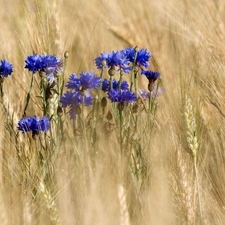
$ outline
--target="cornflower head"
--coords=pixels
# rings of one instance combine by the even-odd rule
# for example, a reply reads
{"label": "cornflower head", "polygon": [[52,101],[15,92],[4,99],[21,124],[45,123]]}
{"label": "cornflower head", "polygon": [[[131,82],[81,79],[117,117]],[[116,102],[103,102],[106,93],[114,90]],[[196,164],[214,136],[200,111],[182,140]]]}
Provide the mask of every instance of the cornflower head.
{"label": "cornflower head", "polygon": [[34,118],[28,117],[20,119],[20,121],[18,123],[18,130],[22,131],[23,134],[27,132],[32,131],[32,137],[35,138],[39,133],[39,131],[45,132],[46,133],[48,129],[49,131],[50,125],[50,121],[45,115],[42,120],[41,120],[39,116],[34,116]]}
{"label": "cornflower head", "polygon": [[120,103],[125,102],[132,103],[130,102],[136,101],[136,96],[132,91],[126,90],[122,90],[118,91],[118,90],[113,89],[108,92],[108,97],[112,102],[116,102]]}
{"label": "cornflower head", "polygon": [[95,59],[95,65],[96,65],[98,69],[107,68],[113,69],[114,70],[117,66],[118,68],[118,70],[123,72],[128,73],[131,69],[130,65],[129,67],[130,62],[128,56],[124,50],[120,50],[122,51],[113,51],[108,53],[106,52],[101,53],[100,56]]}
{"label": "cornflower head", "polygon": [[34,73],[38,72],[37,71],[46,73],[47,77],[47,81],[48,79],[49,83],[53,83],[54,80],[55,82],[55,77],[58,73],[62,72],[62,61],[59,57],[50,55],[41,55],[35,54],[31,56],[28,56],[26,60],[25,61],[26,64],[25,67],[26,68]]}
{"label": "cornflower head", "polygon": [[90,89],[97,90],[101,83],[101,78],[94,75],[95,74],[91,72],[85,73],[87,72],[83,72],[80,74],[80,78],[77,77],[76,74],[72,74],[70,77],[68,82],[66,86],[69,89],[84,91],[88,89]]}
{"label": "cornflower head", "polygon": [[155,82],[158,78],[159,78],[160,74],[159,72],[155,72],[150,70],[145,71],[147,70],[142,70],[141,74],[144,74],[148,80],[149,82],[148,87],[149,91],[153,91],[154,90]]}
{"label": "cornflower head", "polygon": [[83,103],[85,106],[89,106],[93,104],[93,98],[87,89],[84,95],[83,94],[80,90],[74,90],[76,91],[68,92],[68,91],[61,97],[60,102],[61,103],[63,108],[66,108],[68,105],[70,108],[69,112],[71,120],[76,118],[76,114],[79,114],[78,109],[79,111],[79,107],[78,106]]}
{"label": "cornflower head", "polygon": [[[112,88],[115,90],[119,90],[119,85],[120,85],[120,89],[123,90],[129,90],[129,86],[127,82],[128,81],[123,81],[120,83],[120,81],[115,81],[117,80],[113,79],[112,84]],[[106,79],[104,79],[102,83],[102,91],[104,92],[108,92],[110,89],[110,81]]]}
{"label": "cornflower head", "polygon": [[5,60],[1,60],[0,71],[0,78],[5,78],[9,76],[9,74],[10,76],[13,70],[13,68],[12,64],[11,64],[4,59]]}
{"label": "cornflower head", "polygon": [[136,63],[135,61],[134,63],[135,57],[135,55],[137,50],[134,48],[127,48],[123,50],[127,56],[130,62],[130,63],[134,64],[135,63],[135,65],[141,68],[144,67],[146,68],[150,66],[149,62],[148,62],[151,57],[151,56],[150,52],[146,49],[144,49],[138,50],[136,59]]}

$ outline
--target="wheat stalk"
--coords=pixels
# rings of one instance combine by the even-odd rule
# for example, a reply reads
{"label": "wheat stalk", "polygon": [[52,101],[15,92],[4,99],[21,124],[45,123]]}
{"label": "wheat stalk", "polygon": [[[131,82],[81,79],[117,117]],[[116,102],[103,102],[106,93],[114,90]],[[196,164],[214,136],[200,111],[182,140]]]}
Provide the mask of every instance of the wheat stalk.
{"label": "wheat stalk", "polygon": [[[6,211],[6,207],[4,203],[2,193],[0,196],[0,217],[1,225],[7,225],[8,223],[8,221]],[[1,194],[2,192],[2,187],[0,186]]]}
{"label": "wheat stalk", "polygon": [[127,205],[126,196],[125,190],[123,185],[119,185],[118,190],[118,194],[120,206],[120,225],[130,225],[129,214]]}
{"label": "wheat stalk", "polygon": [[40,188],[40,192],[42,193],[45,200],[46,205],[50,212],[51,219],[54,223],[56,225],[60,225],[58,214],[58,212],[55,201],[54,200],[48,190],[47,190],[45,185],[43,181],[40,181],[39,188]]}
{"label": "wheat stalk", "polygon": [[186,95],[185,108],[185,114],[184,112],[185,117],[187,130],[186,133],[187,137],[187,141],[193,157],[194,157],[194,160],[196,160],[196,156],[199,145],[198,146],[197,129],[196,119],[194,114],[192,105],[189,98]]}
{"label": "wheat stalk", "polygon": [[185,99],[185,114],[184,112],[185,117],[187,132],[186,130],[187,140],[193,158],[195,174],[196,181],[197,187],[198,197],[199,209],[200,219],[200,223],[202,223],[202,210],[201,201],[200,190],[198,174],[197,165],[197,153],[199,145],[198,146],[197,130],[197,126],[196,119],[191,102],[191,101],[186,94]]}

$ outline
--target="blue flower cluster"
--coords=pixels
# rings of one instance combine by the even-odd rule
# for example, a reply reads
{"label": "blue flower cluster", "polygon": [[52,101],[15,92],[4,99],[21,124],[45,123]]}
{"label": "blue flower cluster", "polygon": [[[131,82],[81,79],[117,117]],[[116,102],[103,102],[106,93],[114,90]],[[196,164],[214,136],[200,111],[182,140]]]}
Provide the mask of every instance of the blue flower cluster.
{"label": "blue flower cluster", "polygon": [[[89,91],[90,90],[95,90],[102,91],[107,93],[108,97],[112,102],[125,103],[125,102],[130,103],[136,101],[137,97],[136,94],[131,91],[127,82],[125,81],[117,81],[114,79],[110,80],[106,79],[102,80],[100,77],[96,77],[93,72],[82,72],[79,77],[75,73],[71,75],[68,82],[66,86],[71,91],[68,91],[61,97],[60,102],[63,108],[69,107],[69,113],[71,119],[75,119],[81,104],[88,106],[92,105],[93,98]],[[105,52],[101,53],[100,56],[95,59],[95,64],[99,70],[100,69],[107,68],[113,72],[117,70],[121,72],[128,73],[134,68],[140,68],[142,74],[144,74],[149,81],[149,83],[155,81],[159,77],[159,73],[148,70],[145,70],[150,66],[149,61],[151,57],[150,52],[146,49],[139,50],[136,48],[128,48],[119,51]],[[145,93],[146,98],[151,95],[146,93]]]}
{"label": "blue flower cluster", "polygon": [[101,83],[101,78],[99,77],[95,77],[94,73],[92,72],[87,73],[85,72],[81,72],[80,77],[79,79],[76,75],[77,74],[72,74],[70,77],[68,82],[66,86],[68,89],[81,90],[85,90],[90,89],[97,90],[99,86]]}
{"label": "blue flower cluster", "polygon": [[63,108],[66,108],[68,105],[70,108],[69,112],[71,120],[76,118],[76,110],[78,105],[83,104],[86,106],[89,106],[93,104],[93,98],[91,94],[89,92],[90,89],[94,90],[98,89],[101,83],[101,78],[94,75],[95,74],[91,72],[85,73],[87,72],[82,72],[79,79],[76,75],[77,74],[72,74],[69,79],[69,80],[66,86],[68,89],[72,89],[71,93],[68,91],[61,97],[60,101],[62,105]]}
{"label": "blue flower cluster", "polygon": [[95,63],[98,69],[109,68],[118,67],[118,70],[122,70],[123,72],[127,73],[131,70],[133,65],[135,65],[141,68],[144,67],[146,68],[149,67],[149,62],[148,62],[151,56],[151,55],[147,49],[142,49],[137,52],[137,56],[135,61],[135,52],[136,54],[135,48],[126,48],[126,49],[119,51],[114,52],[114,51],[108,53],[106,52],[101,53],[100,56],[95,59]]}
{"label": "blue flower cluster", "polygon": [[49,120],[45,115],[42,120],[38,117],[34,116],[34,118],[29,117],[23,118],[18,122],[18,130],[22,131],[22,133],[25,133],[29,131],[35,132],[37,135],[39,131],[41,131],[46,132],[50,127],[50,122]]}
{"label": "blue flower cluster", "polygon": [[12,64],[11,64],[4,59],[5,60],[1,60],[0,71],[0,77],[9,77],[7,76],[11,75],[12,71],[13,71],[13,67]]}
{"label": "blue flower cluster", "polygon": [[33,55],[28,57],[25,61],[26,64],[25,67],[26,68],[34,73],[38,72],[36,71],[41,71],[46,73],[48,81],[51,83],[55,80],[55,75],[58,73],[62,72],[62,62],[60,58],[55,56],[49,55],[41,55],[35,54]]}
{"label": "blue flower cluster", "polygon": [[113,102],[120,102],[118,103],[126,102],[130,103],[136,101],[136,96],[132,91],[126,90],[122,90],[118,91],[118,90],[113,89],[108,92],[108,98]]}
{"label": "blue flower cluster", "polygon": [[130,103],[136,100],[136,95],[131,91],[129,91],[129,86],[127,82],[128,81],[122,81],[120,84],[120,81],[115,81],[117,80],[113,79],[112,84],[112,89],[110,89],[110,81],[106,79],[104,79],[102,83],[102,91],[104,92],[108,92],[108,98],[113,102],[128,102]]}

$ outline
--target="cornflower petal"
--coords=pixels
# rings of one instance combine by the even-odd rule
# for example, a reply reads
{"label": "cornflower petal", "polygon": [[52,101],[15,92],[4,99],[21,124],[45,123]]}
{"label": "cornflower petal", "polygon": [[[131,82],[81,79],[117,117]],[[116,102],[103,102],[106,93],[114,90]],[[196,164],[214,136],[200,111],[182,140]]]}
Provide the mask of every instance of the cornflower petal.
{"label": "cornflower petal", "polygon": [[66,86],[69,90],[70,89],[79,90],[79,89],[81,85],[80,77],[79,79],[75,73],[73,74],[69,77],[69,80]]}
{"label": "cornflower petal", "polygon": [[34,116],[34,118],[29,117],[25,118],[22,118],[18,123],[18,130],[22,131],[22,133],[26,133],[26,132],[30,131],[38,133],[40,131],[46,132],[50,127],[50,122],[48,118],[44,116],[42,121],[40,118],[41,117]]}
{"label": "cornflower petal", "polygon": [[113,89],[108,92],[108,98],[113,102],[125,102],[132,103],[130,102],[136,101],[136,96],[133,92],[128,90],[129,91],[125,90],[126,91],[121,90],[120,92],[116,90]]}
{"label": "cornflower petal", "polygon": [[101,83],[101,78],[99,77],[95,77],[94,73],[90,72],[89,73],[83,72],[80,75],[80,80],[83,91],[84,90],[90,89],[97,90],[99,86]]}
{"label": "cornflower petal", "polygon": [[0,73],[0,78],[1,76],[4,77],[9,77],[7,76],[11,75],[11,74],[13,70],[13,68],[12,64],[11,64],[4,59],[5,60],[1,60]]}
{"label": "cornflower petal", "polygon": [[160,73],[159,72],[155,72],[150,70],[144,71],[146,70],[142,70],[141,74],[144,74],[149,81],[154,81],[158,79],[160,75]]}

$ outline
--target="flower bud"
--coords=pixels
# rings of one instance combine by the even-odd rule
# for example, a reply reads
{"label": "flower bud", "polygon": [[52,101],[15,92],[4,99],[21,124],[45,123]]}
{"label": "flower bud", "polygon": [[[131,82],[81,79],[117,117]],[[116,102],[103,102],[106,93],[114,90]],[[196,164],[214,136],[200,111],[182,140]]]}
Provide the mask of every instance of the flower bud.
{"label": "flower bud", "polygon": [[151,93],[153,91],[155,86],[155,82],[151,80],[150,80],[148,85],[148,89]]}
{"label": "flower bud", "polygon": [[69,54],[67,50],[64,54],[64,58],[68,58],[69,56]]}
{"label": "flower bud", "polygon": [[106,107],[107,105],[107,101],[106,97],[103,97],[101,100],[101,105],[102,107]]}

